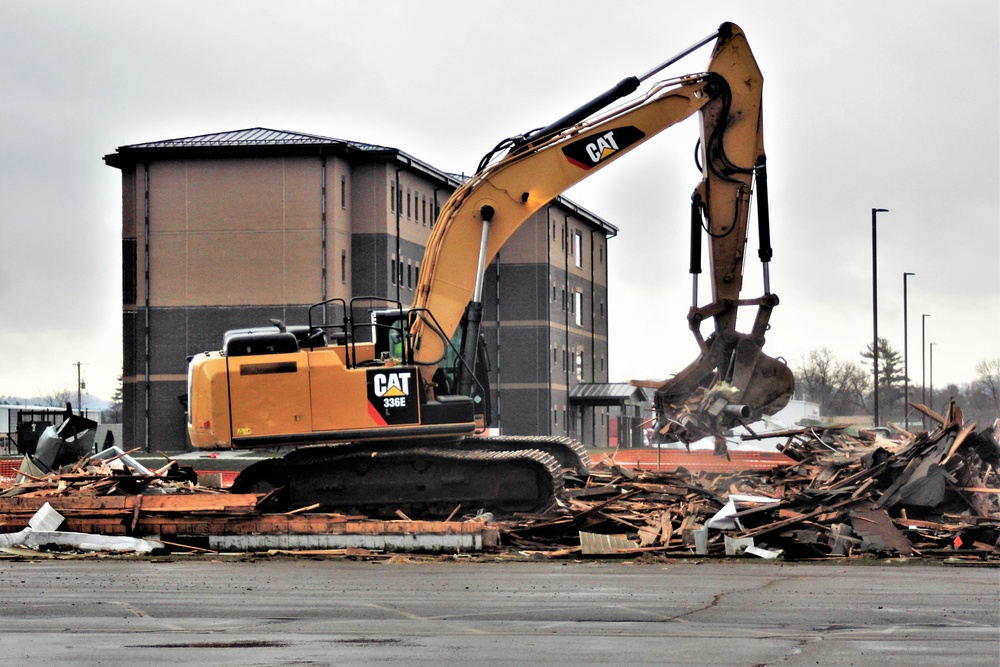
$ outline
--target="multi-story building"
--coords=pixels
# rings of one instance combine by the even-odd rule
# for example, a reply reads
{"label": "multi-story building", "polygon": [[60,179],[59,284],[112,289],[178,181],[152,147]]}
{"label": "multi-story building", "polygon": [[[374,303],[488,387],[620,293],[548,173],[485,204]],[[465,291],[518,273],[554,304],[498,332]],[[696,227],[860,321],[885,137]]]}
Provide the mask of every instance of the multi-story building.
{"label": "multi-story building", "polygon": [[[173,452],[187,447],[183,398],[186,393],[186,360],[191,354],[219,348],[225,329],[267,325],[270,318],[304,324],[309,305],[329,298],[372,295],[411,304],[426,242],[441,207],[460,182],[460,177],[445,173],[397,149],[306,134],[257,128],[118,147],[105,161],[122,172],[123,207],[123,367],[124,436],[126,445]],[[567,434],[600,446],[608,443],[608,406],[570,399],[571,388],[580,383],[606,383],[608,375],[607,241],[618,231],[606,221],[560,197],[523,224],[488,269],[484,292],[484,316],[491,366],[493,425],[508,434]]]}

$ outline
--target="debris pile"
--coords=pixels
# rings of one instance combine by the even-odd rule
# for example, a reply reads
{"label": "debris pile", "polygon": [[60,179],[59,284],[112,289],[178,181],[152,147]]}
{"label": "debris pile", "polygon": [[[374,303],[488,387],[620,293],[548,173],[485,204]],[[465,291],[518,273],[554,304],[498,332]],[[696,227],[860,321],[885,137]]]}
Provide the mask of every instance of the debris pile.
{"label": "debris pile", "polygon": [[541,552],[547,556],[658,553],[670,556],[721,556],[747,553],[766,558],[839,558],[863,555],[975,559],[1000,558],[1000,448],[991,429],[976,433],[974,423],[964,427],[960,409],[952,404],[944,417],[920,405],[915,406],[940,425],[934,432],[904,433],[899,441],[878,439],[871,431],[849,436],[846,428],[802,429],[784,432],[787,442],[780,450],[797,463],[768,471],[745,471],[735,474],[698,473],[680,469],[669,473],[627,468],[607,459],[599,463],[583,487],[568,490],[563,506],[545,515],[521,515],[500,525],[503,542],[520,550]]}
{"label": "debris pile", "polygon": [[[1000,422],[977,433],[975,424],[964,425],[960,409],[952,404],[945,416],[914,404],[938,425],[932,432],[906,433],[890,441],[865,430],[852,435],[847,427],[802,428],[782,432],[781,463],[768,468],[728,467],[726,472],[707,472],[707,466],[652,471],[604,457],[579,484],[568,484],[558,506],[542,514],[519,514],[498,520],[483,512],[460,521],[380,521],[361,516],[317,512],[314,505],[279,514],[266,512],[268,493],[237,494],[199,485],[172,462],[152,472],[121,452],[85,459],[43,476],[22,472],[20,481],[0,493],[0,550],[52,540],[75,546],[99,544],[92,536],[154,538],[161,546],[230,551],[295,550],[332,554],[354,549],[374,551],[459,551],[505,550],[547,557],[656,554],[677,558],[751,555],[762,558],[815,559],[862,556],[1000,561]],[[85,535],[52,535],[54,528],[35,524],[47,513],[58,517],[62,529]],[[133,543],[116,541],[106,548],[131,549]],[[702,457],[680,452],[694,463]]]}
{"label": "debris pile", "polygon": [[203,492],[213,492],[213,490],[196,484],[196,477],[191,470],[177,470],[176,460],[170,460],[160,469],[151,472],[132,458],[129,452],[124,452],[115,446],[114,451],[80,459],[53,472],[44,473],[25,462],[18,472],[17,481],[2,492],[0,497],[53,497],[158,494],[173,494]]}
{"label": "debris pile", "polygon": [[[314,512],[314,505],[279,514],[265,512],[270,494],[258,493],[238,494],[199,485],[184,472],[174,472],[175,461],[156,471],[148,471],[124,452],[103,460],[86,459],[43,476],[21,473],[22,479],[0,493],[0,551],[18,557],[27,555],[28,549],[147,553],[153,549],[176,551],[257,551],[292,550],[304,553],[353,556],[395,551],[466,552],[496,548],[498,531],[481,518],[462,521],[377,521],[364,516]],[[45,516],[56,520],[44,528],[38,523]]]}

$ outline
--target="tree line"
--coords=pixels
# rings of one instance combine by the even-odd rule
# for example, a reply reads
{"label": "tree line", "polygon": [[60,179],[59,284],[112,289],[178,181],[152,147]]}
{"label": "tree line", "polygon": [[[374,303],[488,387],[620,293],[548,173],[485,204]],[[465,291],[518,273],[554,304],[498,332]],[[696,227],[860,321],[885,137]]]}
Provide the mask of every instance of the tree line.
{"label": "tree line", "polygon": [[[824,347],[808,352],[794,369],[796,380],[796,394],[819,404],[823,417],[874,414],[873,396],[873,344],[869,342],[857,361],[840,360],[830,349]],[[948,384],[942,387],[923,387],[920,381],[909,380],[909,401],[923,404],[926,395],[925,405],[941,413],[953,397],[963,411],[967,421],[975,421],[983,427],[1000,417],[1000,357],[980,361],[975,368],[975,380],[964,385]],[[911,425],[921,420],[921,413],[904,405],[906,376],[902,354],[893,348],[887,339],[878,338],[879,414],[883,421],[902,424],[908,419]]]}
{"label": "tree line", "polygon": [[[0,404],[7,405],[27,405],[57,408],[64,408],[69,402],[73,407],[74,411],[78,410],[77,401],[77,392],[69,389],[54,390],[39,396],[28,397],[5,395],[0,395]],[[116,388],[109,406],[101,411],[101,423],[120,423],[122,419],[122,376],[118,376]]]}

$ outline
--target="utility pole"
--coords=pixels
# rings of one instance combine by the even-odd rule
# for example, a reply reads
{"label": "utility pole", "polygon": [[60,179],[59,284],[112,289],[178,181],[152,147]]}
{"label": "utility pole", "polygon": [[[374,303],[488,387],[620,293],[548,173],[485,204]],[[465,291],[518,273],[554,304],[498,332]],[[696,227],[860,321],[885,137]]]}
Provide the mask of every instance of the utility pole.
{"label": "utility pole", "polygon": [[73,364],[77,369],[77,410],[79,415],[83,417],[82,400],[82,391],[85,387],[85,383],[82,379],[81,370],[82,362],[78,361]]}

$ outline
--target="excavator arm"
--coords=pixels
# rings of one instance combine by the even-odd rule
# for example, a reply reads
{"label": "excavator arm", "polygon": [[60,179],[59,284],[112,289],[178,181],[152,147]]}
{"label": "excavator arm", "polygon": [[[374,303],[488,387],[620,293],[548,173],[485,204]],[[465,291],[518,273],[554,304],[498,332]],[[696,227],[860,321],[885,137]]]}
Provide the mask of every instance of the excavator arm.
{"label": "excavator arm", "polygon": [[[484,270],[507,240],[537,211],[568,188],[615,161],[674,124],[701,111],[702,178],[692,197],[692,272],[695,278],[689,323],[702,351],[698,359],[669,382],[647,384],[656,388],[657,428],[664,436],[689,440],[782,406],[791,394],[793,379],[784,364],[762,354],[763,334],[777,297],[770,293],[767,265],[770,257],[761,107],[762,77],[742,30],[728,22],[717,33],[681,55],[717,37],[708,71],[658,83],[645,94],[608,111],[598,112],[620,96],[635,90],[641,79],[629,78],[598,99],[542,130],[511,140],[506,155],[494,161],[484,157],[480,170],[456,191],[443,208],[427,245],[413,310],[434,313],[435,323],[419,317],[411,327],[413,358],[429,388],[449,340],[465,318],[472,329],[464,338],[474,343],[478,336],[478,314]],[[758,299],[740,300],[751,193],[755,175],[758,179],[761,244],[759,254],[765,270],[765,295]],[[712,302],[699,307],[697,291],[702,229],[709,240]],[[736,317],[739,306],[757,306],[758,314],[751,334],[736,333]],[[701,321],[711,318],[716,326],[707,340],[701,334]],[[473,353],[465,353],[466,366],[476,363]],[[642,78],[648,78],[674,59]]]}
{"label": "excavator arm", "polygon": [[[515,232],[537,211],[565,190],[634,149],[662,130],[692,115],[705,105],[712,85],[710,78],[694,77],[674,86],[657,88],[639,102],[594,123],[577,125],[527,150],[512,154],[480,171],[459,188],[443,207],[426,247],[413,308],[430,310],[447,338],[457,329],[469,303],[473,301],[485,267]],[[414,327],[414,360],[423,366],[422,374],[429,381],[445,351],[443,337],[423,335],[424,320],[418,320]]]}

